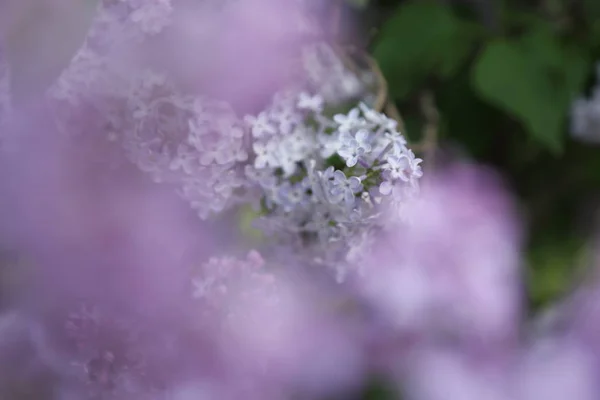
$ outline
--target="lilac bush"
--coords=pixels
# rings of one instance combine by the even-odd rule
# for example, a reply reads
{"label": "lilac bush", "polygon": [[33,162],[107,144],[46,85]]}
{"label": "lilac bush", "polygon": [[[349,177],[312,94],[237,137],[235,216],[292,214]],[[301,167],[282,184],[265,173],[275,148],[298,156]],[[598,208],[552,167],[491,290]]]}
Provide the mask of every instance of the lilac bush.
{"label": "lilac bush", "polygon": [[[532,324],[527,320],[522,289],[522,229],[512,200],[493,173],[460,160],[435,170],[415,154],[397,120],[383,113],[372,90],[373,72],[352,70],[319,24],[321,9],[316,1],[234,0],[230,1],[100,0],[88,33],[66,68],[45,88],[17,102],[5,54],[0,47],[0,205],[2,244],[26,258],[16,269],[22,283],[0,314],[0,398],[155,400],[355,398],[373,375],[380,375],[395,388],[397,397],[418,400],[469,399],[595,399],[600,393],[597,382],[600,359],[597,340],[597,286],[578,291],[555,308],[552,322]],[[264,235],[259,243],[238,234],[238,210],[253,205],[256,228]]]}

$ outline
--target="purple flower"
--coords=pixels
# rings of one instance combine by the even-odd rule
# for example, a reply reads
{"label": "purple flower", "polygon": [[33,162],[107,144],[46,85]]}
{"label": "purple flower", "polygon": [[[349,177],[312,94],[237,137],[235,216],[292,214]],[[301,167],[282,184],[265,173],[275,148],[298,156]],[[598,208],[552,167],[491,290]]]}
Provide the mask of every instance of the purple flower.
{"label": "purple flower", "polygon": [[406,370],[401,381],[402,386],[408,398],[416,400],[443,400],[447,399],[460,400],[507,400],[512,399],[512,384],[510,370],[503,365],[495,362],[484,361],[475,359],[460,351],[432,347],[418,350],[406,356]]}
{"label": "purple flower", "polygon": [[520,365],[515,371],[516,384],[514,386],[518,394],[515,398],[519,400],[535,400],[539,399],[556,400],[568,399],[587,400],[597,399],[600,394],[600,386],[597,379],[598,373],[598,365],[587,349],[576,342],[565,337],[548,337],[544,336],[538,337],[531,348],[524,352]]}
{"label": "purple flower", "polygon": [[464,338],[481,337],[487,340],[498,340],[516,335],[520,313],[519,274],[519,236],[515,227],[514,216],[503,194],[489,181],[489,177],[469,167],[452,167],[449,172],[434,177],[425,183],[421,197],[407,206],[406,212],[411,218],[410,224],[391,227],[389,232],[380,235],[368,261],[364,261],[365,276],[357,282],[367,297],[382,314],[400,330],[426,334],[459,335]]}

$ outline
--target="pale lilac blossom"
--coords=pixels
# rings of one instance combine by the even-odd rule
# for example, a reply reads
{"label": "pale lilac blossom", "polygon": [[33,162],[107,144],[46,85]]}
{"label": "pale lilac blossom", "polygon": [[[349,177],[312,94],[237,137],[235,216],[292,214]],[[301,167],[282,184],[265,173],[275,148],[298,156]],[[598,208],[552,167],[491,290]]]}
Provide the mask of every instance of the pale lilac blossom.
{"label": "pale lilac blossom", "polygon": [[333,117],[333,119],[339,126],[339,130],[342,132],[347,132],[363,125],[364,121],[360,116],[360,111],[358,108],[354,108],[347,114],[338,114]]}
{"label": "pale lilac blossom", "polygon": [[269,116],[266,112],[262,112],[257,116],[246,116],[246,121],[250,124],[251,128],[252,135],[257,138],[259,138],[274,135],[277,133],[275,126],[272,123]]}
{"label": "pale lilac blossom", "polygon": [[353,135],[347,132],[343,131],[340,137],[341,146],[337,153],[346,160],[346,164],[348,167],[352,167],[356,165],[364,154],[371,151],[370,136],[369,132],[364,129],[360,129]]}
{"label": "pale lilac blossom", "polygon": [[298,108],[303,109],[309,110],[313,112],[318,113],[322,112],[323,108],[324,102],[323,98],[319,95],[310,96],[308,93],[303,92],[299,94],[298,104]]}

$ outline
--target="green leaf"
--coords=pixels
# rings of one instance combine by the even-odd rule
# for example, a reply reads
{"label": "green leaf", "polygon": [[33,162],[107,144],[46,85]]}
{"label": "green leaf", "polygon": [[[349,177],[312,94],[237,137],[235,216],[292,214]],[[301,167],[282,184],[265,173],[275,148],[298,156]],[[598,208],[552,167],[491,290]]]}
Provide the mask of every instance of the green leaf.
{"label": "green leaf", "polygon": [[585,15],[590,22],[595,22],[599,17],[600,19],[600,3],[596,0],[582,0],[582,3]]}
{"label": "green leaf", "polygon": [[587,56],[577,49],[564,46],[550,30],[538,27],[518,40],[497,39],[489,43],[479,57],[472,71],[472,82],[477,93],[486,101],[508,113],[521,122],[533,137],[552,151],[557,152],[561,151],[563,139],[562,135],[572,100],[582,88],[588,71]]}
{"label": "green leaf", "polygon": [[385,23],[375,44],[373,52],[388,82],[390,91],[395,98],[400,99],[407,95],[425,79],[432,75],[442,78],[450,78],[462,66],[473,49],[479,36],[480,28],[456,16],[449,7],[437,3],[425,1],[414,1],[406,3],[397,9],[393,16]]}
{"label": "green leaf", "polygon": [[553,101],[554,94],[551,90],[551,86],[535,69],[525,53],[514,44],[503,40],[499,40],[490,43],[480,57],[474,68],[474,81],[475,87],[483,98],[512,114],[523,121],[535,136],[551,148],[555,149],[559,148],[558,135],[559,120],[555,104]]}
{"label": "green leaf", "polygon": [[560,298],[571,286],[577,276],[581,273],[582,261],[586,255],[582,242],[574,238],[567,239],[563,238],[546,238],[528,253],[526,274],[529,297],[534,306],[538,307],[546,305]]}
{"label": "green leaf", "polygon": [[437,90],[436,99],[441,116],[440,127],[440,138],[449,137],[452,142],[460,143],[461,148],[467,151],[470,156],[489,162],[486,158],[491,154],[495,154],[499,151],[495,147],[497,142],[494,137],[508,128],[505,114],[479,98],[470,85],[470,75],[468,70],[464,70]]}

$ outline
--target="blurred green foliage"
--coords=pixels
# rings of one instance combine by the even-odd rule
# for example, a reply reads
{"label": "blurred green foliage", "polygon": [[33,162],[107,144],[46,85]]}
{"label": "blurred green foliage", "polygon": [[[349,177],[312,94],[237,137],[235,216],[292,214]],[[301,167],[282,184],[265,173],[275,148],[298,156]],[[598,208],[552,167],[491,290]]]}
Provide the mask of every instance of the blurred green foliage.
{"label": "blurred green foliage", "polygon": [[[534,12],[530,15],[519,12],[505,19],[507,26],[499,32],[489,29],[480,21],[461,14],[445,2],[430,0],[403,1],[383,24],[374,41],[372,51],[388,81],[390,91],[396,100],[405,100],[420,89],[434,85],[439,87],[451,83],[464,68],[470,76],[468,87],[462,89],[472,91],[476,98],[520,122],[522,129],[548,151],[559,152],[564,144],[564,130],[570,105],[574,98],[581,93],[592,65],[592,46],[580,42],[576,44],[568,39],[564,28],[539,17]],[[511,32],[515,26],[519,28],[515,34]]]}
{"label": "blurred green foliage", "polygon": [[595,81],[596,62],[600,60],[600,0],[371,0],[360,8],[350,5],[354,18],[361,26],[360,36],[369,36],[368,48],[380,65],[389,86],[389,92],[405,120],[409,138],[417,139],[423,123],[423,114],[419,107],[419,97],[425,90],[434,93],[440,117],[440,144],[442,148],[457,149],[476,161],[493,166],[501,173],[518,196],[527,233],[527,261],[528,293],[533,310],[543,306],[567,291],[586,243],[594,231],[594,212],[600,190],[600,148],[575,142],[569,136],[569,117],[572,101],[588,92]]}
{"label": "blurred green foliage", "polygon": [[387,79],[390,91],[397,99],[404,99],[423,84],[427,78],[450,79],[466,61],[478,38],[478,26],[455,16],[450,8],[431,2],[411,2],[400,7],[383,26],[379,36],[374,44],[373,53]]}

